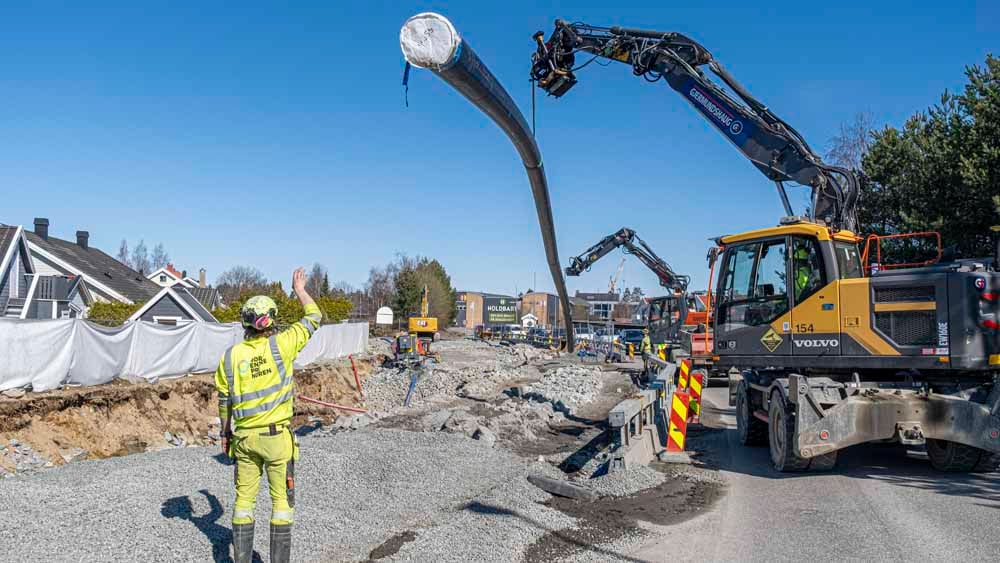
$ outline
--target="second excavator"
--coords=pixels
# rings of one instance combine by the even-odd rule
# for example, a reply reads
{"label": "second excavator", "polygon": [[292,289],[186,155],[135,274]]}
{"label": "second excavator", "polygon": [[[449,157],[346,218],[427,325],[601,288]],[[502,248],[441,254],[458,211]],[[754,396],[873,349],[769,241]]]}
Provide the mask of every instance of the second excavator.
{"label": "second excavator", "polygon": [[564,269],[567,276],[578,276],[592,267],[596,262],[620,247],[626,254],[633,255],[656,275],[661,286],[668,290],[667,295],[655,298],[645,305],[644,323],[650,330],[651,339],[657,348],[665,347],[668,354],[680,343],[682,329],[686,326],[692,329],[707,322],[707,315],[704,303],[698,298],[688,293],[689,276],[676,273],[666,261],[658,256],[646,242],[632,229],[625,227],[605,237],[578,256],[571,258],[569,266]]}

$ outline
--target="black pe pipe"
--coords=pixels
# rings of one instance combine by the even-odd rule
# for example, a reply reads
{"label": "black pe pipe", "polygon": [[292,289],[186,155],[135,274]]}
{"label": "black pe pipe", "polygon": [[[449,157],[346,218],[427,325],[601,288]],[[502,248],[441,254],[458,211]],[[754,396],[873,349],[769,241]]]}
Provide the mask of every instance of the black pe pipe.
{"label": "black pe pipe", "polygon": [[447,18],[438,14],[422,13],[407,20],[401,31],[401,46],[408,62],[414,66],[429,69],[462,94],[494,121],[510,139],[521,157],[531,186],[548,265],[561,305],[566,328],[567,350],[573,350],[574,337],[571,309],[558,254],[550,198],[540,152],[524,117],[510,96],[468,44],[459,35]]}

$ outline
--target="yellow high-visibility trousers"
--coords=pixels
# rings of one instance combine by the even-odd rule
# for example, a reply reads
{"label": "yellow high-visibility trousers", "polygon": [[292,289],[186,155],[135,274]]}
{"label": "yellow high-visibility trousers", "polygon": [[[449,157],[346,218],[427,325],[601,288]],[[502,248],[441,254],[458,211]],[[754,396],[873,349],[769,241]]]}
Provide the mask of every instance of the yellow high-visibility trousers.
{"label": "yellow high-visibility trousers", "polygon": [[236,498],[232,520],[233,524],[246,524],[254,522],[254,511],[262,473],[266,471],[272,505],[271,524],[292,524],[294,511],[294,464],[298,457],[298,443],[288,426],[280,425],[273,428],[269,427],[238,429],[234,432],[231,448],[235,459],[235,479]]}

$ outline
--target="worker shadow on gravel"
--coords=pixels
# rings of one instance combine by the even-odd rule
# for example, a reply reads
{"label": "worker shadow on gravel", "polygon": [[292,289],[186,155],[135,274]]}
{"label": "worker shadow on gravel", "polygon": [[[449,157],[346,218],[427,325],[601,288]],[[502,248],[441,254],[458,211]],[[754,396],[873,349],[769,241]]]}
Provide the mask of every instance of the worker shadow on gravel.
{"label": "worker shadow on gravel", "polygon": [[544,531],[549,535],[566,544],[579,548],[580,550],[606,557],[610,560],[618,560],[639,563],[645,563],[644,560],[633,558],[617,552],[582,541],[570,534],[568,530],[555,529],[527,516],[515,511],[497,506],[486,504],[476,501],[472,501],[463,506],[464,510],[484,515],[500,517],[514,517]]}
{"label": "worker shadow on gravel", "polygon": [[[205,490],[200,490],[199,493],[203,495],[209,504],[210,510],[207,514],[200,516],[195,516],[192,502],[190,496],[182,496],[170,498],[164,502],[161,508],[161,515],[167,518],[177,518],[190,521],[202,533],[211,541],[213,559],[216,563],[231,562],[230,547],[232,540],[231,529],[218,523],[219,519],[225,514],[225,510],[217,497]],[[255,551],[252,558],[255,563],[262,562],[260,555]]]}

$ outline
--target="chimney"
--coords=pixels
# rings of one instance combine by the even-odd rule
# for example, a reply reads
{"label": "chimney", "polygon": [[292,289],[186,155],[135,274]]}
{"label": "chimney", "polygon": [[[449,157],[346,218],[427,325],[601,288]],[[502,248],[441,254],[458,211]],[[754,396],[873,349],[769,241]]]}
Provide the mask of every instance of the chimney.
{"label": "chimney", "polygon": [[48,240],[48,232],[49,220],[46,218],[34,218],[34,233],[44,240]]}
{"label": "chimney", "polygon": [[202,267],[199,271],[199,288],[205,288],[207,287],[206,278],[206,269]]}
{"label": "chimney", "polygon": [[77,242],[78,246],[79,246],[85,250],[89,249],[89,231],[77,231],[76,234]]}
{"label": "chimney", "polygon": [[181,278],[184,279],[188,277],[187,274],[187,270],[182,270],[181,274]]}

